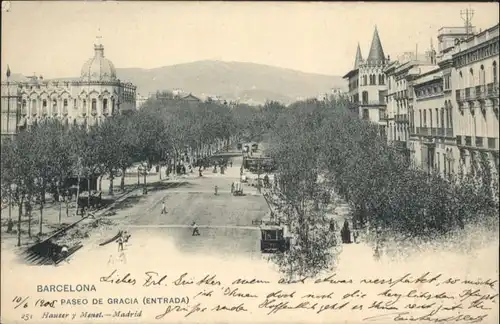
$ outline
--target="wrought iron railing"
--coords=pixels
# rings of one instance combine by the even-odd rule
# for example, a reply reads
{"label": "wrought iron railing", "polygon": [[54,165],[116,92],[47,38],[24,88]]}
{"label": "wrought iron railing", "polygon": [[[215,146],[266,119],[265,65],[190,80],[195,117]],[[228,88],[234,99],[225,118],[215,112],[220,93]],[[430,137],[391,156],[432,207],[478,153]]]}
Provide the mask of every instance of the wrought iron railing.
{"label": "wrought iron railing", "polygon": [[476,147],[481,148],[483,147],[483,138],[481,137],[477,137],[476,135],[475,141]]}
{"label": "wrought iron railing", "polygon": [[471,136],[465,136],[465,145],[468,146],[472,146],[472,140]]}

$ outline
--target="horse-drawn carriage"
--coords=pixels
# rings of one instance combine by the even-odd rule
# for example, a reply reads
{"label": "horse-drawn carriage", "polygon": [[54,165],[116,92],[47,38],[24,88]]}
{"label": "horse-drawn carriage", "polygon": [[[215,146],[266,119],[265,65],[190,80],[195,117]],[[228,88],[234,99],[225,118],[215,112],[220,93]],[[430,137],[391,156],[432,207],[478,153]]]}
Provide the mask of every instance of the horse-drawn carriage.
{"label": "horse-drawn carriage", "polygon": [[280,226],[274,225],[262,225],[261,228],[261,240],[260,245],[262,253],[268,253],[285,252],[290,249],[290,237],[284,237],[284,228]]}
{"label": "horse-drawn carriage", "polygon": [[233,196],[243,196],[243,184],[241,182],[235,181],[237,182],[233,182],[232,187],[232,192]]}
{"label": "horse-drawn carriage", "polygon": [[85,209],[89,209],[91,208],[96,209],[102,207],[102,192],[96,192],[98,191],[94,192],[85,192],[81,194],[78,198],[78,209],[81,209],[83,216],[83,212]]}
{"label": "horse-drawn carriage", "polygon": [[260,171],[261,172],[269,173],[275,170],[276,167],[273,159],[268,157],[254,157],[252,158],[248,157],[244,157],[243,162],[243,168],[255,173]]}

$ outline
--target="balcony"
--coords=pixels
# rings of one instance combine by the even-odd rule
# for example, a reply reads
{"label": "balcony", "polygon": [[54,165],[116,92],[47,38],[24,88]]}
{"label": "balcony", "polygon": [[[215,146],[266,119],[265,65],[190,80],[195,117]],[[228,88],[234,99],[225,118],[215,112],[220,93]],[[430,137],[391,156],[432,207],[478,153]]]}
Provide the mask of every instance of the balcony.
{"label": "balcony", "polygon": [[485,97],[488,98],[497,98],[499,94],[499,84],[497,83],[490,83],[486,86]]}
{"label": "balcony", "polygon": [[465,99],[463,94],[461,90],[456,90],[455,93],[457,103],[461,103]]}
{"label": "balcony", "polygon": [[484,98],[486,93],[486,89],[484,85],[480,85],[475,87],[475,98],[478,99],[482,99]]}
{"label": "balcony", "polygon": [[488,148],[491,149],[497,149],[496,143],[497,141],[497,139],[495,138],[488,137]]}
{"label": "balcony", "polygon": [[481,137],[476,137],[476,142],[475,140],[476,147],[481,148],[483,147],[483,138]]}
{"label": "balcony", "polygon": [[368,106],[371,105],[378,106],[382,105],[386,105],[385,101],[383,100],[363,100],[361,104],[362,105]]}
{"label": "balcony", "polygon": [[395,122],[400,123],[409,123],[408,115],[406,114],[399,114],[395,115],[395,119],[394,117]]}
{"label": "balcony", "polygon": [[465,136],[465,146],[472,146],[472,141],[471,136]]}
{"label": "balcony", "polygon": [[[473,88],[471,87],[465,89],[465,93],[464,97],[465,101],[468,101],[474,99],[473,96],[474,96],[473,93],[472,89],[473,91]],[[471,94],[472,93],[472,96]]]}

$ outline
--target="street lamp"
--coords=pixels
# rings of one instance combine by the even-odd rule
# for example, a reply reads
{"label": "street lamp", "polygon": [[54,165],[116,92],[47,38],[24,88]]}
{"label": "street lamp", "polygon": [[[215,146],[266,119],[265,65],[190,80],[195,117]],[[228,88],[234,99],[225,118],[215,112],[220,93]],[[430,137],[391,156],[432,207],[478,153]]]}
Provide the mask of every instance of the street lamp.
{"label": "street lamp", "polygon": [[7,122],[6,124],[7,132],[10,132],[9,126],[10,118],[10,87],[9,80],[11,73],[9,65],[7,65],[6,77],[7,81],[6,80],[7,84]]}

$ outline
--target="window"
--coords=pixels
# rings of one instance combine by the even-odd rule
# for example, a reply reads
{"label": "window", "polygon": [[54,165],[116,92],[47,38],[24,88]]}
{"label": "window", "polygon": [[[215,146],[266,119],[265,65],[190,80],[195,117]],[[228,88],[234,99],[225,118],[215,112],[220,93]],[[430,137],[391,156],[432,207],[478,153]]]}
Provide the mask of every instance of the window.
{"label": "window", "polygon": [[77,99],[74,99],[74,109],[77,109]]}
{"label": "window", "polygon": [[64,99],[63,102],[64,111],[67,111],[68,104],[68,100],[66,99]]}
{"label": "window", "polygon": [[52,104],[52,113],[55,114],[57,113],[57,103],[56,99],[53,99]]}
{"label": "window", "polygon": [[423,124],[424,126],[422,127],[427,127],[426,112],[426,110],[423,110]]}
{"label": "window", "polygon": [[33,99],[31,101],[31,111],[34,116],[37,112],[36,101],[37,100]]}
{"label": "window", "polygon": [[111,114],[114,114],[115,106],[115,100],[113,97],[111,100]]}
{"label": "window", "polygon": [[362,94],[362,103],[364,104],[368,104],[368,93],[367,91],[363,91]]}
{"label": "window", "polygon": [[363,114],[362,118],[365,120],[369,120],[369,110],[367,109],[363,109]]}
{"label": "window", "polygon": [[443,154],[443,158],[444,162],[443,167],[444,165],[443,174],[446,176],[448,174],[447,169],[448,157],[447,159],[448,151],[447,149],[446,151],[446,155]]}
{"label": "window", "polygon": [[47,101],[45,98],[42,102],[43,114],[47,114]]}
{"label": "window", "polygon": [[480,67],[480,72],[479,76],[480,80],[479,79],[480,85],[484,85],[486,83],[485,74],[484,66],[482,64]]}
{"label": "window", "polygon": [[92,114],[96,114],[97,112],[97,101],[96,99],[92,99],[91,104],[91,110]]}
{"label": "window", "polygon": [[384,85],[385,83],[385,78],[383,74],[379,75],[379,83],[380,85]]}
{"label": "window", "polygon": [[474,84],[474,72],[472,68],[470,68],[469,73],[469,87],[473,86]]}
{"label": "window", "polygon": [[450,102],[448,105],[449,114],[447,115],[449,115],[448,128],[453,128],[452,110],[452,108]]}
{"label": "window", "polygon": [[445,126],[445,122],[444,115],[445,117],[444,109],[445,108],[441,108],[441,128],[444,128]]}
{"label": "window", "polygon": [[367,77],[365,74],[363,77],[363,85],[367,85]]}
{"label": "window", "polygon": [[432,111],[430,108],[429,111],[429,127],[431,127],[432,129],[433,125]]}
{"label": "window", "polygon": [[82,103],[83,105],[84,113],[86,111],[87,107],[87,101],[84,99]]}
{"label": "window", "polygon": [[108,113],[108,101],[107,99],[103,99],[103,113],[106,114]]}
{"label": "window", "polygon": [[496,61],[494,61],[492,66],[493,78],[493,83],[497,83],[498,82],[497,75],[497,65]]}
{"label": "window", "polygon": [[435,109],[436,123],[436,127],[439,127],[439,109],[437,108]]}

